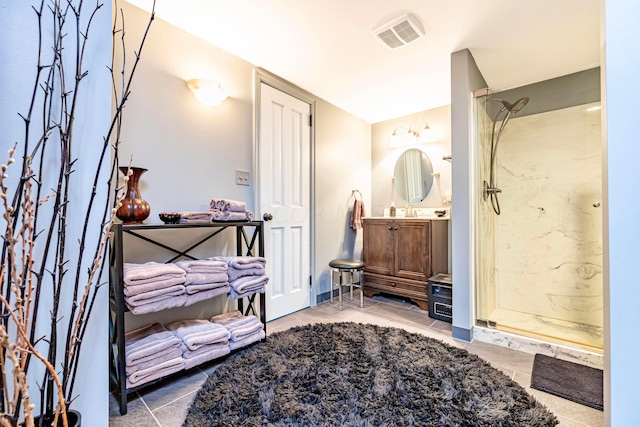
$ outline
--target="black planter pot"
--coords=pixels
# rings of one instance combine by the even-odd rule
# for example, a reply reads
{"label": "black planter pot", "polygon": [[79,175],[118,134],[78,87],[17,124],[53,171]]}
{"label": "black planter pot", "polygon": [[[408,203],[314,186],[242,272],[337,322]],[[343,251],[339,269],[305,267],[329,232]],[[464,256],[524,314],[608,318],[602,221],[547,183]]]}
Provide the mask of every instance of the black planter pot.
{"label": "black planter pot", "polygon": [[[81,415],[78,411],[71,410],[67,412],[67,417],[68,427],[81,427]],[[48,427],[52,425],[53,419],[54,418],[53,414],[45,414],[42,424],[40,420],[42,416],[38,416],[34,418],[34,427],[44,426]],[[63,425],[62,421],[63,420],[59,419],[56,427],[62,427]],[[24,427],[24,423],[19,426]]]}

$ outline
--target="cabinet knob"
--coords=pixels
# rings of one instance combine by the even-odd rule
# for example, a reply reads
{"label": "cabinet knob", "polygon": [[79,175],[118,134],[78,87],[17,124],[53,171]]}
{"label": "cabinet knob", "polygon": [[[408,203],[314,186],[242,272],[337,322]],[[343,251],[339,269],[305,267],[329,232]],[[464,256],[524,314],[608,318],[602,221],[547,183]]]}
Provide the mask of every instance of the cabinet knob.
{"label": "cabinet knob", "polygon": [[392,226],[388,226],[388,230],[392,230],[394,228]]}
{"label": "cabinet knob", "polygon": [[398,230],[398,226],[395,226],[394,229],[395,230],[397,231]]}
{"label": "cabinet knob", "polygon": [[391,282],[391,286],[393,287],[397,287],[396,286],[395,282]]}
{"label": "cabinet knob", "polygon": [[269,213],[265,213],[264,215],[263,213],[263,219],[266,221],[271,221],[273,219],[273,215]]}

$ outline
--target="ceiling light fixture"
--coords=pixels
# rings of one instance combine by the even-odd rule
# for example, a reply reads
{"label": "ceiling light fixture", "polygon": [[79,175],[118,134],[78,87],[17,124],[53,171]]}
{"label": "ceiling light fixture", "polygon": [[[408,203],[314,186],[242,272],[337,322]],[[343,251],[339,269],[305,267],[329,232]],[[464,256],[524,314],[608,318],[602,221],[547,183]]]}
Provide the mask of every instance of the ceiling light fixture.
{"label": "ceiling light fixture", "polygon": [[411,14],[404,14],[384,24],[373,31],[374,36],[387,47],[394,49],[402,47],[414,42],[424,35],[424,31],[415,16]]}
{"label": "ceiling light fixture", "polygon": [[213,80],[199,79],[192,79],[187,81],[188,87],[193,91],[194,95],[199,101],[208,106],[219,106],[228,96],[226,89],[218,82]]}

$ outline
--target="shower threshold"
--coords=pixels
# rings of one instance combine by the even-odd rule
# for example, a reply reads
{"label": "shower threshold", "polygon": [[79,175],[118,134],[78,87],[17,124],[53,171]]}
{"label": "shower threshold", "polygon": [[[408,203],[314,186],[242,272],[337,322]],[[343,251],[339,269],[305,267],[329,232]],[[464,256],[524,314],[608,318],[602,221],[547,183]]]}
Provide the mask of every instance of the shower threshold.
{"label": "shower threshold", "polygon": [[507,309],[497,308],[491,314],[487,320],[490,328],[499,330],[517,335],[525,336],[587,351],[602,354],[604,339],[602,327],[561,320]]}

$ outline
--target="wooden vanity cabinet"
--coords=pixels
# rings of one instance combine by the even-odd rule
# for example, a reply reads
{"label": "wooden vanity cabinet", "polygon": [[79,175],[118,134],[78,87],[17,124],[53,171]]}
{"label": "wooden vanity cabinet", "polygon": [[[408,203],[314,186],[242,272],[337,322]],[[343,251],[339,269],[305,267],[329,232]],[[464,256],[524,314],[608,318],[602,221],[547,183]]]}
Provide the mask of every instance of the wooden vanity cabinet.
{"label": "wooden vanity cabinet", "polygon": [[363,229],[364,293],[368,298],[381,292],[409,298],[424,310],[428,310],[427,287],[427,279],[436,273],[448,273],[448,220],[407,219],[365,218]]}

